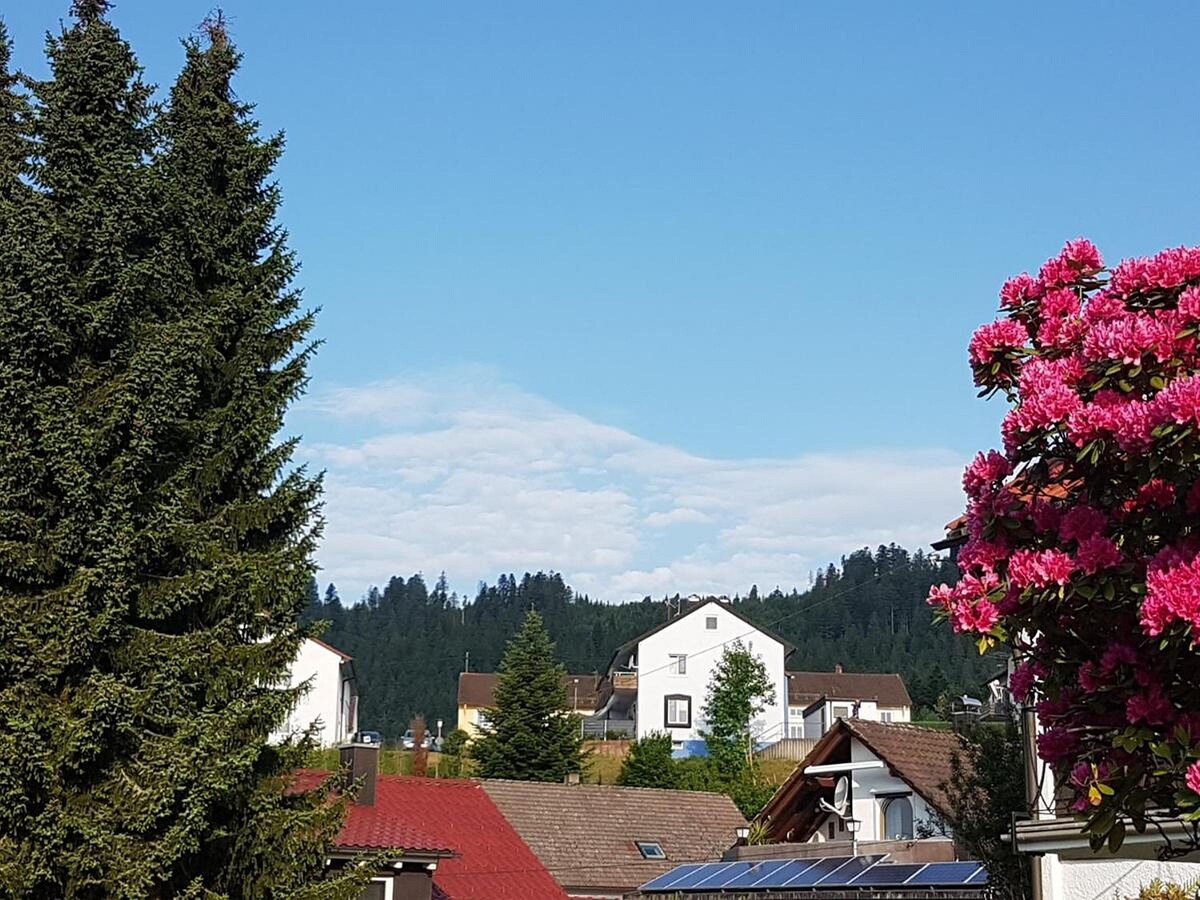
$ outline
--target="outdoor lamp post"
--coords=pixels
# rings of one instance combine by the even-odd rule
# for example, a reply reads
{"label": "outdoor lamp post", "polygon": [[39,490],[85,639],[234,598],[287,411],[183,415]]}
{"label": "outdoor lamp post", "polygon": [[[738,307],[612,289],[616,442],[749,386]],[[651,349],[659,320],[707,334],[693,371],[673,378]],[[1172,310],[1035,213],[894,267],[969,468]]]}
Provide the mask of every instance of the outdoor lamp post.
{"label": "outdoor lamp post", "polygon": [[861,820],[854,818],[849,818],[845,820],[845,826],[851,837],[851,842],[852,856],[857,857],[857,834],[861,826]]}
{"label": "outdoor lamp post", "polygon": [[742,825],[735,828],[735,832],[738,845],[746,845],[749,836],[750,830],[749,825]]}

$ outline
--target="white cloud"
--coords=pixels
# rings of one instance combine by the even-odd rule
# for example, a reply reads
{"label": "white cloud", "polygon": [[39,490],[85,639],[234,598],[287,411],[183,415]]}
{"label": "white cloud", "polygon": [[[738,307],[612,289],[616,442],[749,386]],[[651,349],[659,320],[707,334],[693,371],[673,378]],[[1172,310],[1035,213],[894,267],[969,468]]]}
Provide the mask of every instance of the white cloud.
{"label": "white cloud", "polygon": [[811,453],[783,459],[709,459],[587,419],[502,382],[482,369],[333,389],[305,400],[297,412],[313,432],[352,429],[356,437],[305,445],[303,455],[327,469],[326,535],[319,556],[323,581],[335,581],[345,598],[358,597],[368,586],[419,570],[431,578],[444,569],[458,590],[473,593],[477,580],[493,581],[499,573],[555,568],[578,590],[612,602],[666,593],[735,593],[757,583],[761,589],[804,587],[810,571],[860,546],[896,542],[913,549],[927,544],[962,506],[959,479],[964,459],[944,450]]}

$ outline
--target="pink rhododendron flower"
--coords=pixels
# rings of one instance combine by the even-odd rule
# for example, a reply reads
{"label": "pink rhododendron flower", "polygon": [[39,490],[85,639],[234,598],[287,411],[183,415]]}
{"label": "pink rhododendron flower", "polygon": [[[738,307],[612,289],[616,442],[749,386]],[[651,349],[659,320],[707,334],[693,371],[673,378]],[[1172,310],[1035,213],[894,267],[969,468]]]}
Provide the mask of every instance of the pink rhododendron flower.
{"label": "pink rhododendron flower", "polygon": [[1067,422],[1068,437],[1079,447],[1098,437],[1113,436],[1121,448],[1127,452],[1143,452],[1153,444],[1153,430],[1164,421],[1159,404],[1153,401],[1130,400],[1115,391],[1103,390],[1096,394],[1091,403],[1081,407],[1069,415]]}
{"label": "pink rhododendron flower", "polygon": [[1067,242],[1060,254],[1060,258],[1077,270],[1086,273],[1093,273],[1102,269],[1104,264],[1102,256],[1095,244],[1086,238],[1081,237]]}
{"label": "pink rhododendron flower", "polygon": [[1193,322],[1200,321],[1200,287],[1193,286],[1185,290],[1180,294],[1177,305],[1177,309],[1182,318]]}
{"label": "pink rhododendron flower", "polygon": [[1071,508],[1062,517],[1059,533],[1062,540],[1072,540],[1081,541],[1102,533],[1108,524],[1107,516],[1099,510],[1087,505],[1080,505]]}
{"label": "pink rhododendron flower", "polygon": [[1139,508],[1154,508],[1165,509],[1173,505],[1175,501],[1175,489],[1173,485],[1160,478],[1154,478],[1139,487],[1135,500],[1135,505]]}
{"label": "pink rhododendron flower", "polygon": [[937,607],[948,612],[952,609],[954,601],[954,590],[948,584],[942,584],[931,587],[927,599],[927,603],[931,606]]}
{"label": "pink rhododendron flower", "polygon": [[1083,311],[1082,318],[1086,326],[1091,327],[1099,323],[1120,319],[1127,315],[1128,311],[1122,299],[1111,292],[1102,291],[1090,296]]}
{"label": "pink rhododendron flower", "polygon": [[1200,424],[1200,375],[1173,382],[1157,395],[1156,402],[1163,422],[1169,420],[1181,424]]}
{"label": "pink rhododendron flower", "polygon": [[1161,686],[1156,685],[1142,693],[1133,695],[1126,703],[1126,714],[1129,724],[1137,724],[1141,722],[1151,725],[1161,725],[1168,724],[1173,721],[1176,715],[1176,711],[1170,700],[1164,694]]}
{"label": "pink rhododendron flower", "polygon": [[1001,304],[1006,307],[1019,307],[1024,303],[1041,295],[1043,286],[1027,273],[1022,273],[1007,280],[1002,287],[1000,293]]}
{"label": "pink rhododendron flower", "polygon": [[1043,498],[1036,498],[1029,508],[1029,516],[1036,531],[1042,534],[1050,533],[1058,531],[1062,517],[1061,512],[1058,507]]}
{"label": "pink rhododendron flower", "polygon": [[1059,550],[1016,550],[1010,556],[1008,564],[1008,579],[1014,586],[1044,588],[1052,584],[1065,585],[1070,579],[1075,569],[1075,563],[1066,552]]}
{"label": "pink rhododendron flower", "polygon": [[997,563],[1007,558],[1009,551],[1008,544],[1001,538],[992,541],[971,539],[959,549],[957,561],[959,568],[964,571],[975,569],[994,570]]}
{"label": "pink rhododendron flower", "polygon": [[1088,575],[1093,575],[1102,570],[1114,567],[1120,564],[1122,560],[1122,556],[1115,542],[1105,536],[1095,535],[1079,542],[1079,546],[1076,555],[1076,561],[1083,572]]}
{"label": "pink rhododendron flower", "polygon": [[972,336],[969,346],[969,355],[971,362],[977,365],[987,365],[992,363],[1000,354],[1023,346],[1028,342],[1029,336],[1025,326],[1019,322],[1011,319],[1002,319],[982,326]]}
{"label": "pink rhododendron flower", "polygon": [[1009,678],[1009,689],[1014,698],[1019,702],[1025,702],[1028,698],[1035,682],[1036,674],[1032,663],[1024,662],[1015,666]]}
{"label": "pink rhododendron flower", "polygon": [[1153,355],[1157,361],[1162,362],[1172,357],[1176,330],[1169,324],[1146,312],[1136,312],[1122,317],[1092,324],[1083,339],[1083,359],[1093,362],[1104,360],[1132,364],[1140,362],[1145,355]]}
{"label": "pink rhododendron flower", "polygon": [[1045,762],[1053,764],[1071,758],[1079,747],[1079,739],[1076,734],[1065,729],[1051,728],[1044,731],[1037,739],[1038,753]]}
{"label": "pink rhododendron flower", "polygon": [[1177,287],[1200,276],[1200,248],[1179,247],[1165,250],[1151,258],[1134,258],[1122,261],[1113,271],[1109,286],[1110,290],[1122,297],[1158,289]]}
{"label": "pink rhododendron flower", "polygon": [[1094,661],[1088,660],[1083,663],[1080,667],[1078,675],[1078,682],[1081,688],[1089,694],[1094,694],[1103,686],[1104,682],[1101,671]]}
{"label": "pink rhododendron flower", "polygon": [[994,449],[986,454],[979,453],[965,471],[962,482],[965,493],[972,498],[980,497],[988,490],[992,489],[1012,472],[1011,466],[1006,458]]}
{"label": "pink rhododendron flower", "polygon": [[999,614],[994,603],[986,599],[981,599],[976,602],[961,601],[956,604],[951,614],[952,626],[956,632],[967,632],[983,634],[989,632],[999,619]]}
{"label": "pink rhododendron flower", "polygon": [[1191,764],[1187,770],[1185,779],[1187,787],[1194,793],[1200,794],[1200,760]]}
{"label": "pink rhododendron flower", "polygon": [[1200,629],[1200,561],[1194,556],[1185,560],[1162,553],[1147,572],[1146,595],[1141,607],[1141,624],[1146,634],[1153,637],[1159,635],[1174,622],[1181,621]]}
{"label": "pink rhododendron flower", "polygon": [[1138,660],[1137,650],[1126,644],[1115,642],[1107,647],[1100,661],[1101,671],[1109,675],[1122,665],[1133,666]]}

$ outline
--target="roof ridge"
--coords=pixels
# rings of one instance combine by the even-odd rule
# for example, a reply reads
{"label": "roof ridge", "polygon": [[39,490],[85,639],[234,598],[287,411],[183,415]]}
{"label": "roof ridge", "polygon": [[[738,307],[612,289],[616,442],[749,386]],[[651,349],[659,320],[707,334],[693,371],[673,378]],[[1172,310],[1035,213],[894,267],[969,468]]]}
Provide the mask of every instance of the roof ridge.
{"label": "roof ridge", "polygon": [[650,792],[664,794],[685,794],[689,796],[698,795],[729,799],[728,795],[718,791],[703,791],[680,788],[663,788],[628,785],[588,783],[570,784],[563,782],[552,782],[497,778],[474,778],[483,787],[490,783],[529,785],[576,790],[581,788],[626,791],[645,793]]}

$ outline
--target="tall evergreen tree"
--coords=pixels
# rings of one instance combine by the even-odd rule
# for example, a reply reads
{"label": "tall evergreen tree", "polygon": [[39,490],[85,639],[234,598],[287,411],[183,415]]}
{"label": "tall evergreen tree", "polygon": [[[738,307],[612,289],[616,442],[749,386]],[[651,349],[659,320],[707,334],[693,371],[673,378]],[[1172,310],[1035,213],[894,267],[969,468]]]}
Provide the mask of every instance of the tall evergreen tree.
{"label": "tall evergreen tree", "polygon": [[562,781],[567,774],[581,771],[583,763],[581,730],[578,717],[569,713],[563,667],[555,662],[555,648],[538,613],[531,610],[526,616],[520,630],[509,643],[501,663],[491,720],[470,748],[481,777],[555,782]]}
{"label": "tall evergreen tree", "polygon": [[[239,59],[216,22],[208,45],[192,41],[156,146],[156,113],[132,52],[106,17],[106,0],[76,0],[74,24],[48,43],[53,77],[34,86],[38,246],[5,268],[0,315],[0,381],[30,397],[27,405],[0,409],[0,622],[0,719],[4,724],[0,773],[0,880],[11,893],[33,897],[317,896],[345,894],[348,882],[320,884],[328,842],[339,826],[342,808],[318,795],[288,795],[284,781],[304,748],[266,742],[296,698],[280,687],[298,648],[319,512],[319,482],[288,466],[293,442],[275,443],[285,409],[304,384],[311,316],[298,314],[298,296],[288,288],[294,265],[274,218],[279,197],[268,179],[282,142],[259,138],[247,107],[235,100],[229,85]],[[31,410],[37,430],[13,429]]]}

